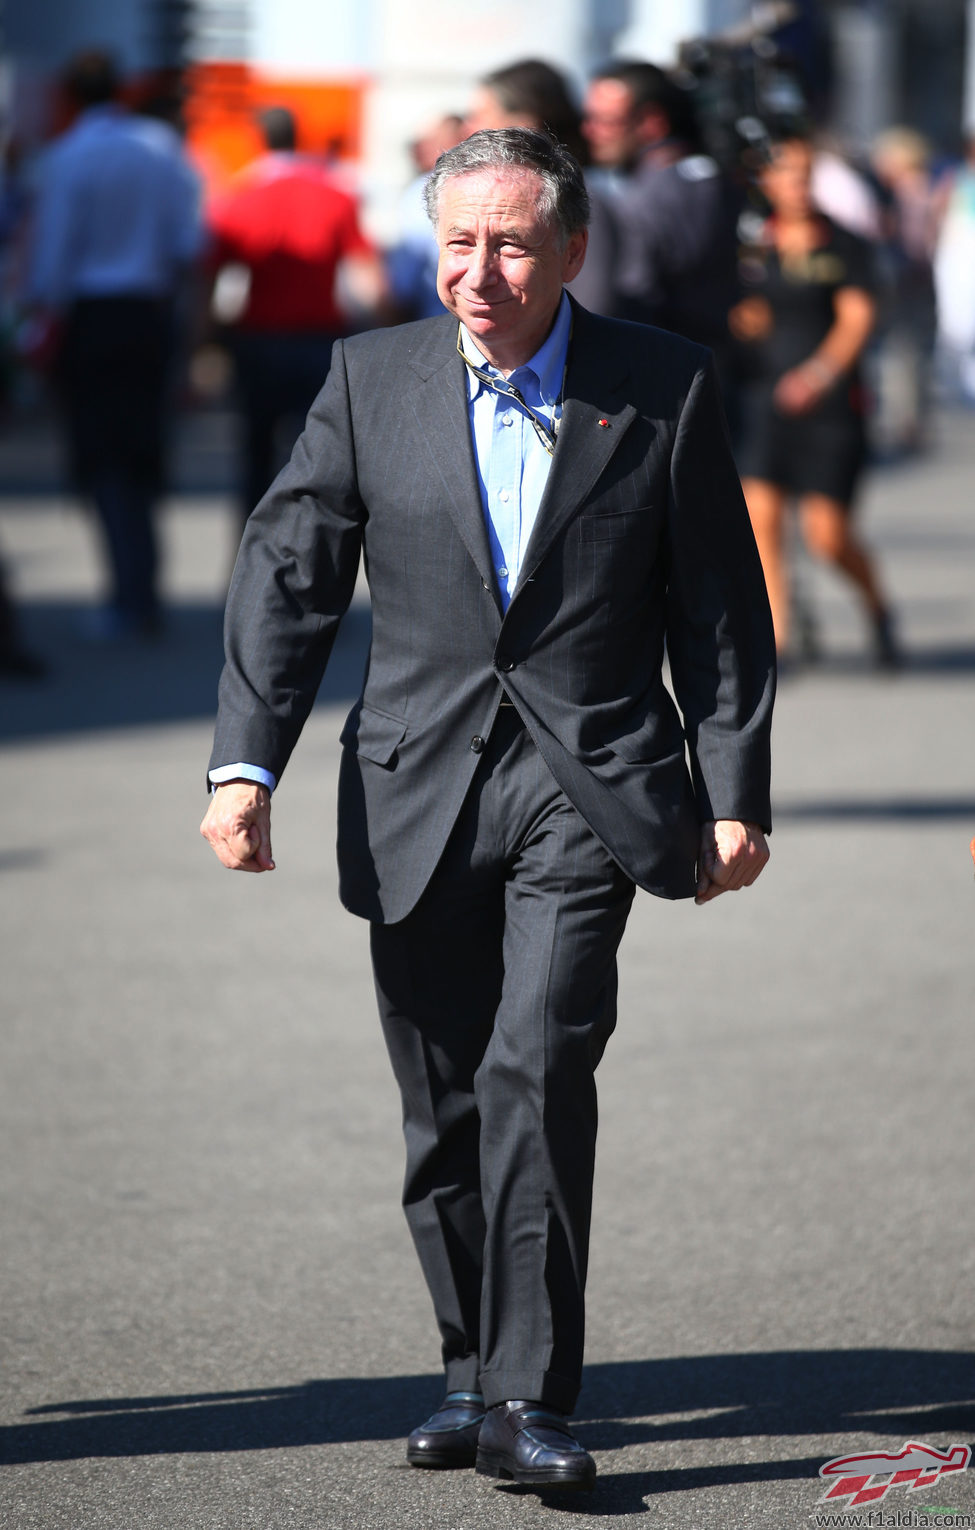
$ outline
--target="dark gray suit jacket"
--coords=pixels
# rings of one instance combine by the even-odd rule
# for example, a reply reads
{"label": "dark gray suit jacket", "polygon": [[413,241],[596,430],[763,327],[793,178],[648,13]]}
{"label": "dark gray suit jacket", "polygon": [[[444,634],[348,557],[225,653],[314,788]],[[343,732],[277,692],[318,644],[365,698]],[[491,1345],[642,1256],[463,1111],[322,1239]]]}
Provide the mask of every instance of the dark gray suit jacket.
{"label": "dark gray suit jacket", "polygon": [[[331,369],[290,462],[249,519],[227,607],[225,664],[211,767],[244,760],[281,775],[312,705],[363,554],[372,597],[373,637],[365,685],[342,733],[338,845],[341,897],[353,913],[392,923],[409,913],[436,866],[470,784],[503,692],[514,701],[545,761],[568,796],[627,873],[642,887],[667,898],[693,895],[700,821],[730,817],[769,826],[769,734],[774,685],[774,645],[763,577],[731,455],[709,353],[669,333],[595,317],[576,305],[559,440],[516,593],[504,614],[496,590],[473,454],[464,364],[456,353],[457,321],[447,317],[364,334],[335,346]],[[679,713],[662,677],[665,641]]]}

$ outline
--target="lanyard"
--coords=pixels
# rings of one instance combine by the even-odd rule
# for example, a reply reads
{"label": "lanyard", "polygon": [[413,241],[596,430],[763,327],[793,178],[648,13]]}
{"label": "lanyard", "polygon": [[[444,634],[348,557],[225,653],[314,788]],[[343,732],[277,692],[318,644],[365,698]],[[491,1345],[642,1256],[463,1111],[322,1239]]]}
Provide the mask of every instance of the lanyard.
{"label": "lanyard", "polygon": [[[483,384],[502,396],[514,399],[527,414],[539,440],[549,455],[554,455],[560,421],[557,417],[550,422],[538,414],[529,406],[520,391],[506,379],[495,376],[473,362],[463,349],[461,325],[458,325],[457,351],[469,369]],[[568,353],[557,402],[562,400],[568,367]]]}

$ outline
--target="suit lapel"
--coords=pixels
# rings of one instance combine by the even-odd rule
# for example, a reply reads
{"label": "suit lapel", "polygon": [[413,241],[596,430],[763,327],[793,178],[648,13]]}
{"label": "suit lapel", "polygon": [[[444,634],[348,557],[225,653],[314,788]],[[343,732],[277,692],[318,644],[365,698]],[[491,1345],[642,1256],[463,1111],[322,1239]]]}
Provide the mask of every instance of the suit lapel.
{"label": "suit lapel", "polygon": [[409,397],[434,470],[443,487],[447,507],[483,581],[494,596],[500,610],[471,437],[465,367],[456,350],[457,321],[453,319],[444,320],[421,348],[408,359],[417,381]]}
{"label": "suit lapel", "polygon": [[[625,395],[629,371],[605,332],[603,322],[573,302],[573,335],[558,442],[512,605],[517,600],[562,529],[578,511],[616,451],[637,411]],[[410,402],[434,472],[443,487],[446,505],[485,585],[491,592],[500,610],[471,437],[464,365],[456,353],[456,320],[449,318],[429,328],[422,344],[408,358],[416,383],[410,391]]]}
{"label": "suit lapel", "polygon": [[599,320],[573,302],[573,332],[562,415],[557,445],[513,601],[536,570],[564,526],[576,514],[617,449],[637,412],[626,396],[628,365],[618,357],[617,348],[606,344]]}

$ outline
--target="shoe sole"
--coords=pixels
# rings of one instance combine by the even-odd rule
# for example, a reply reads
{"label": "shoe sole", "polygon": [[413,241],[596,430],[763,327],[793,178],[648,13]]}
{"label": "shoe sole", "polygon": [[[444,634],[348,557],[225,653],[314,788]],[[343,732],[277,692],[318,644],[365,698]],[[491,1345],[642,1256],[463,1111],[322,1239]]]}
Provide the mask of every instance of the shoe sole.
{"label": "shoe sole", "polygon": [[462,1458],[455,1454],[427,1452],[407,1452],[406,1458],[409,1465],[415,1467],[423,1469],[447,1470],[454,1469],[469,1469],[475,1465],[475,1456],[473,1452],[468,1457]]}
{"label": "shoe sole", "polygon": [[595,1487],[596,1475],[595,1467],[581,1471],[566,1469],[561,1471],[512,1467],[502,1454],[478,1450],[475,1466],[476,1472],[496,1479],[513,1481],[522,1485],[539,1488],[543,1487],[560,1488],[566,1490],[590,1491]]}

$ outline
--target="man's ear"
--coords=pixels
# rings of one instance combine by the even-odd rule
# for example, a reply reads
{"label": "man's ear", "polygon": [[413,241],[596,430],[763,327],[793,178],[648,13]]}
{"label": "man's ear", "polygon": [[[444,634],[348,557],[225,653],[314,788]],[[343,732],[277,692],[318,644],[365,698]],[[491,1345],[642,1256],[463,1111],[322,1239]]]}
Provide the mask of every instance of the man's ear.
{"label": "man's ear", "polygon": [[571,235],[567,242],[563,258],[563,279],[565,283],[571,282],[581,269],[584,262],[588,241],[588,229],[582,229]]}

